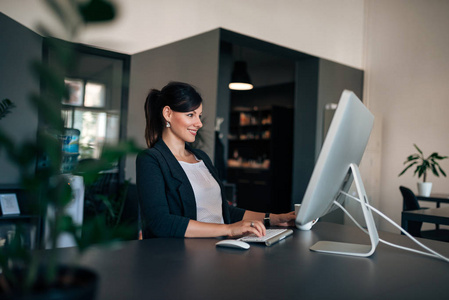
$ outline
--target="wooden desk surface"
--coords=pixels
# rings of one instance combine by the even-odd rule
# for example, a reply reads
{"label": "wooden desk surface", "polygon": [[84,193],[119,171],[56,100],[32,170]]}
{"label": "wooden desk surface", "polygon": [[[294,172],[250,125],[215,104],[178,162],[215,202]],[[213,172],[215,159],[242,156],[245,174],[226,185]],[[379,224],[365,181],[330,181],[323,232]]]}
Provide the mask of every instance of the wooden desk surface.
{"label": "wooden desk surface", "polygon": [[[311,252],[308,248],[319,240],[365,243],[369,238],[357,228],[324,222],[318,222],[311,231],[300,231],[295,229],[292,236],[270,247],[252,244],[250,250],[241,250],[215,247],[218,238],[186,239],[164,238],[128,242],[120,249],[114,250],[94,249],[87,253],[82,260],[83,264],[96,270],[102,279],[98,292],[97,300],[125,299],[129,300],[140,299],[447,299],[449,292],[449,263],[380,244],[372,257],[362,258]],[[404,236],[390,233],[380,233],[381,238],[404,246],[413,247],[414,243]],[[428,246],[444,255],[449,257],[449,243],[421,240]],[[67,259],[71,249],[57,249],[58,254]],[[47,255],[55,255],[50,250]]]}

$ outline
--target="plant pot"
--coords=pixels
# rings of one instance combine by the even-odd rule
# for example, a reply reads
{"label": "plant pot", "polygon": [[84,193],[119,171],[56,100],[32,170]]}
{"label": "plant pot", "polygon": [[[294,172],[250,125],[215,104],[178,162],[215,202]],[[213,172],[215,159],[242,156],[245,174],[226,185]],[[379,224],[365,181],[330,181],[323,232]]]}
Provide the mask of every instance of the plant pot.
{"label": "plant pot", "polygon": [[432,183],[430,182],[418,182],[418,195],[420,196],[429,197],[431,193],[432,185]]}
{"label": "plant pot", "polygon": [[[0,286],[0,299],[11,300],[93,300],[95,299],[98,282],[98,277],[96,273],[86,268],[74,266],[60,266],[57,271],[58,273],[56,281],[50,285],[45,285],[42,274],[44,274],[45,267],[40,269],[37,281],[33,286],[30,291],[24,292],[16,287],[12,287],[12,293],[6,293]],[[16,270],[15,273],[18,274],[19,281],[22,281],[25,274],[24,270]],[[1,276],[0,274],[0,280],[4,280]]]}

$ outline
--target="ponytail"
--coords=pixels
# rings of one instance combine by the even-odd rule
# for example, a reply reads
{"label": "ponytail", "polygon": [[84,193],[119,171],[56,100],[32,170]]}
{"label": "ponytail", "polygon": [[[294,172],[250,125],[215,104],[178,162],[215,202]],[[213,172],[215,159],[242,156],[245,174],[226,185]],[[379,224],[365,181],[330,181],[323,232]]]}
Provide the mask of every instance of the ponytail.
{"label": "ponytail", "polygon": [[149,93],[146,99],[144,108],[145,110],[146,125],[145,132],[145,137],[146,143],[149,148],[153,147],[159,138],[162,134],[163,126],[163,120],[161,102],[161,92],[153,88]]}

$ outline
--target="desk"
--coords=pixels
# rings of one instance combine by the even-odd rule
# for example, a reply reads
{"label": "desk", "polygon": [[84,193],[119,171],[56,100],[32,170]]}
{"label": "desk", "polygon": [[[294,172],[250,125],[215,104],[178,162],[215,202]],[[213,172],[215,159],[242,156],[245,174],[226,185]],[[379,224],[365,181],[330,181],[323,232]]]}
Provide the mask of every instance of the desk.
{"label": "desk", "polygon": [[449,225],[449,207],[445,207],[443,208],[436,208],[424,209],[405,211],[402,212],[402,217],[401,224],[403,229],[407,230],[409,221],[414,221],[430,223],[446,225]]}
{"label": "desk", "polygon": [[449,194],[443,193],[445,194],[432,194],[428,197],[416,195],[417,199],[421,201],[425,201],[436,202],[436,207],[438,208],[440,207],[440,203],[449,203]]}
{"label": "desk", "polygon": [[[101,279],[97,300],[128,299],[303,299],[447,299],[449,292],[449,263],[380,244],[372,258],[361,258],[310,252],[309,247],[318,240],[332,240],[351,242],[367,242],[367,236],[357,228],[324,222],[318,222],[311,231],[300,231],[295,229],[292,236],[270,247],[253,244],[249,250],[241,250],[215,247],[216,239],[188,239],[162,238],[127,242],[122,249],[115,250],[93,249],[83,257],[82,264],[96,270]],[[381,238],[409,247],[415,245],[403,235],[390,233],[380,233]],[[436,241],[421,240],[427,245],[444,255],[449,257],[449,244]],[[69,249],[55,249],[66,258]]]}

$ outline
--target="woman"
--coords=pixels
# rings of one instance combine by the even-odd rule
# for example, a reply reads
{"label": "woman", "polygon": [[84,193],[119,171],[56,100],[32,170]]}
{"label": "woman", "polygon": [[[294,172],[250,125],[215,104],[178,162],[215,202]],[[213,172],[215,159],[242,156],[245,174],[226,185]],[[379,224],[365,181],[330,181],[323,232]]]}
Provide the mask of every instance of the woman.
{"label": "woman", "polygon": [[[142,222],[143,238],[156,237],[212,237],[225,236],[234,237],[253,233],[259,236],[264,236],[266,231],[263,221],[266,214],[246,210],[228,205],[224,195],[224,190],[210,159],[203,151],[193,148],[188,144],[194,142],[198,131],[202,126],[201,118],[202,114],[202,98],[193,87],[185,83],[171,82],[160,91],[153,89],[147,96],[145,106],[146,125],[145,136],[148,148],[139,154],[136,161],[136,171]],[[294,225],[295,214],[293,212],[286,214],[269,214],[271,225],[285,226]]]}

